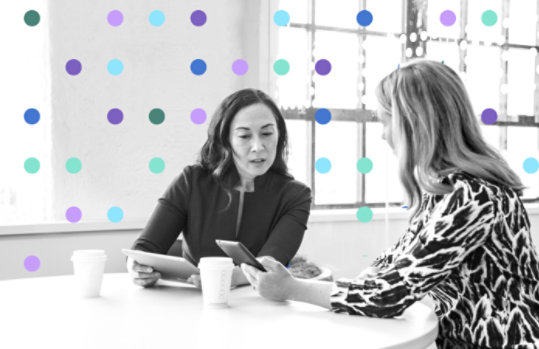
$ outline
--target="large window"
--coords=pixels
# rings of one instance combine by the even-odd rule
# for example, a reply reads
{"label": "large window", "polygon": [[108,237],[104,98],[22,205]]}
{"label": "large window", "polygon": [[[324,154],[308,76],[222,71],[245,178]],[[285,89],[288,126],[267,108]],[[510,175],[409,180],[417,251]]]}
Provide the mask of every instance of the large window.
{"label": "large window", "polygon": [[[356,0],[334,2],[323,0],[280,0],[278,8],[291,14],[288,26],[276,28],[274,58],[289,60],[290,73],[274,78],[274,94],[283,108],[291,134],[290,168],[295,176],[313,187],[315,208],[327,208],[393,205],[402,205],[403,194],[396,172],[396,160],[381,137],[381,125],[371,119],[377,104],[373,89],[381,78],[398,67],[399,63],[418,57],[441,61],[457,71],[467,86],[486,140],[500,151],[528,188],[523,194],[526,201],[539,200],[539,178],[524,171],[523,164],[527,158],[537,158],[539,138],[539,101],[538,15],[537,3],[532,1],[432,1]],[[497,123],[488,126],[481,121],[481,113],[490,107],[498,113]],[[374,164],[371,172],[363,174],[356,170],[356,161],[367,156]],[[368,10],[374,19],[370,25],[361,27],[355,17],[361,10]],[[330,74],[324,75],[316,73],[315,64],[323,58],[333,65]],[[320,108],[328,109],[332,114],[331,122],[322,125],[314,117]],[[330,159],[331,169],[325,173],[317,171],[316,162],[322,158]],[[453,12],[455,20],[441,18],[445,11]]]}

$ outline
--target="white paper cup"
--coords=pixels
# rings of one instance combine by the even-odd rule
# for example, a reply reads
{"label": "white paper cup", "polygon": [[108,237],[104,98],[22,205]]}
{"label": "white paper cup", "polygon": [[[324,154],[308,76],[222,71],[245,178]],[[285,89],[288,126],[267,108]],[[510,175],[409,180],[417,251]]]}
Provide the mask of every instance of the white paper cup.
{"label": "white paper cup", "polygon": [[227,307],[229,298],[232,275],[234,265],[231,258],[227,257],[204,257],[200,259],[198,266],[200,270],[203,299],[204,305],[210,307]]}
{"label": "white paper cup", "polygon": [[75,250],[71,258],[73,265],[76,284],[77,289],[80,296],[85,298],[98,297],[100,294],[102,279],[107,258],[105,254],[104,250]]}

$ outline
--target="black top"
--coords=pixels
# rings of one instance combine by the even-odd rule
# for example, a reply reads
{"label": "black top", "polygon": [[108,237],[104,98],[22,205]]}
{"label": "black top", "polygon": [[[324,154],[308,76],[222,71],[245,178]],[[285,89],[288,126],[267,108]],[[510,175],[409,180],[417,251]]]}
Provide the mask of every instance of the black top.
{"label": "black top", "polygon": [[225,256],[224,252],[215,244],[215,239],[240,241],[256,256],[271,256],[286,265],[298,250],[303,237],[310,211],[311,197],[310,189],[302,183],[270,170],[263,175],[255,178],[254,192],[245,192],[242,215],[237,238],[236,227],[239,208],[240,192],[230,188],[230,197],[222,186],[229,188],[241,183],[235,166],[228,177],[220,184],[208,170],[199,165],[186,166],[180,175],[174,180],[160,199],[148,223],[134,244],[133,249],[165,254],[182,231],[184,236],[184,257],[196,265],[201,257],[210,256]]}

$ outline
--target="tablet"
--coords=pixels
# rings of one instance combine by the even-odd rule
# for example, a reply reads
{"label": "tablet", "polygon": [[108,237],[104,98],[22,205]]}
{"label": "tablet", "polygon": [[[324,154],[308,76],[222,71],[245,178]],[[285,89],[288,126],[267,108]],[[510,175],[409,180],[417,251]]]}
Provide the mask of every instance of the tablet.
{"label": "tablet", "polygon": [[230,257],[231,257],[236,265],[243,263],[247,264],[265,272],[266,270],[263,266],[241,242],[235,241],[219,240],[215,240],[218,246]]}
{"label": "tablet", "polygon": [[132,258],[140,264],[151,266],[155,270],[160,272],[163,279],[179,280],[186,280],[193,274],[198,274],[200,273],[199,269],[184,258],[136,250],[126,249],[122,249],[122,253]]}

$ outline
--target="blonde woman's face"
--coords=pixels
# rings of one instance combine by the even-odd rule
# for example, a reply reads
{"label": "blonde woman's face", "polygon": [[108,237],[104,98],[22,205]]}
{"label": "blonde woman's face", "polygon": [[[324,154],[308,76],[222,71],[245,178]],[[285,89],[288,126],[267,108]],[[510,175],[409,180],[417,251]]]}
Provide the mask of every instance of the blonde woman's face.
{"label": "blonde woman's face", "polygon": [[381,121],[383,125],[382,139],[384,139],[392,149],[394,151],[395,151],[393,142],[392,131],[392,123],[391,116],[380,108],[378,108],[377,113],[378,117]]}

